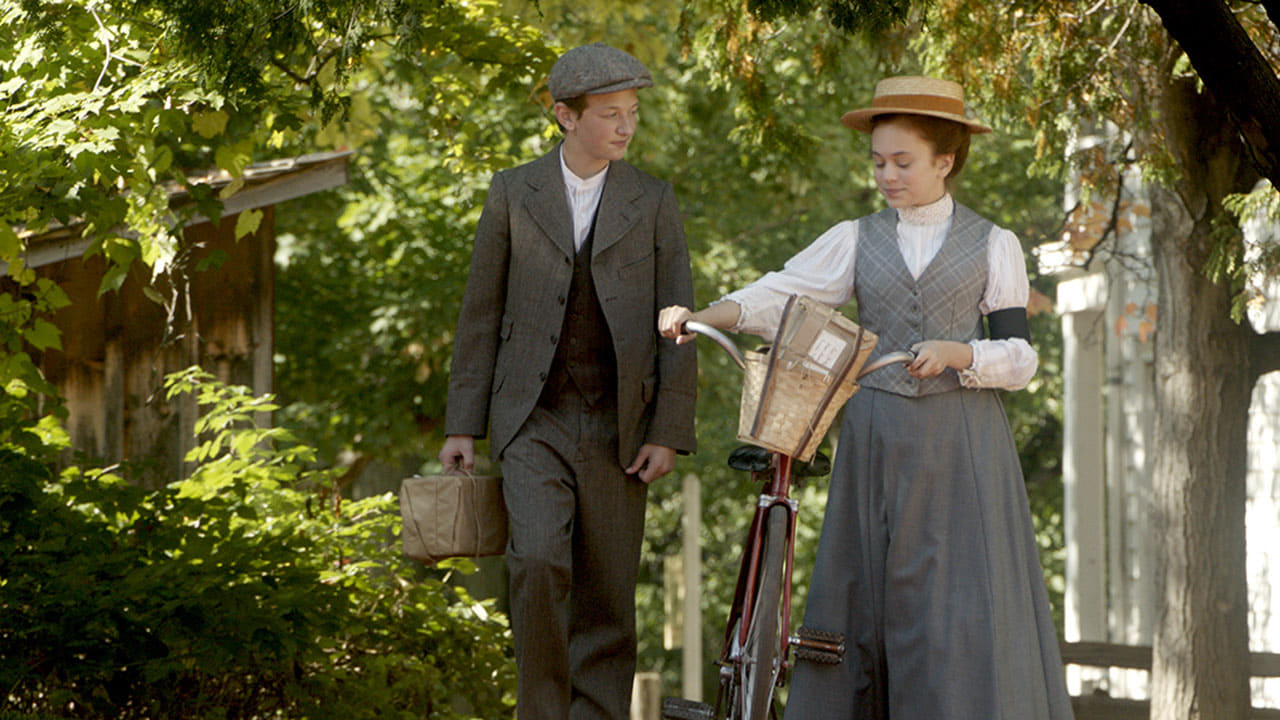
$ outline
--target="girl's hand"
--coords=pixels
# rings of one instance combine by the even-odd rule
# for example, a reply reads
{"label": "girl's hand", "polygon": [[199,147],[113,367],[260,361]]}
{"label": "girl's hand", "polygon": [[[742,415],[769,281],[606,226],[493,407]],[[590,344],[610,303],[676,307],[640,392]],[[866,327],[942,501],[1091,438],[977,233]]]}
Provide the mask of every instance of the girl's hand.
{"label": "girl's hand", "polygon": [[907,369],[912,376],[918,378],[927,378],[937,375],[949,367],[958,370],[969,368],[973,361],[972,349],[967,343],[933,340],[914,344],[911,349],[917,355],[916,359]]}
{"label": "girl's hand", "polygon": [[693,314],[689,308],[677,305],[668,307],[661,310],[658,317],[657,329],[662,337],[675,340],[677,344],[682,344],[695,338],[695,334],[683,332],[685,323],[693,318]]}

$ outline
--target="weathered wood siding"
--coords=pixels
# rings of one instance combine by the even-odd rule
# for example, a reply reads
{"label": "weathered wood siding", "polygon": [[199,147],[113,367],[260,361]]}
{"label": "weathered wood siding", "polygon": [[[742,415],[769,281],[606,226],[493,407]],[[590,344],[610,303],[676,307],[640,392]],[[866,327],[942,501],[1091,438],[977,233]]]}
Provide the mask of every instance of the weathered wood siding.
{"label": "weathered wood siding", "polygon": [[235,216],[227,216],[219,226],[206,223],[186,228],[185,239],[198,246],[196,262],[218,249],[228,255],[221,268],[191,275],[189,302],[179,301],[174,325],[169,323],[165,309],[143,295],[142,268],[136,268],[119,291],[97,296],[106,265],[101,257],[71,259],[39,268],[37,272],[62,284],[73,302],[54,320],[64,331],[62,351],[47,351],[41,359],[41,369],[67,400],[69,415],[67,425],[75,448],[100,464],[127,463],[138,471],[141,483],[153,487],[182,477],[182,458],[193,445],[194,403],[189,397],[167,402],[163,396],[164,375],[198,364],[224,382],[251,387],[258,394],[270,392],[272,375],[274,286],[274,212],[269,205],[257,233],[239,240],[234,239]]}

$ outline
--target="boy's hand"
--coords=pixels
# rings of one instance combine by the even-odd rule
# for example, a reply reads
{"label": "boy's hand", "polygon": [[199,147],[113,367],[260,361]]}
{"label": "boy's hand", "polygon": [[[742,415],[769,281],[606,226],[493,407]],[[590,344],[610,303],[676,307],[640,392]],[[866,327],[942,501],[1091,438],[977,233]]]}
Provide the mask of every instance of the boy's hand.
{"label": "boy's hand", "polygon": [[438,457],[443,467],[443,472],[447,473],[452,470],[460,468],[468,473],[474,470],[474,437],[467,435],[449,435]]}
{"label": "boy's hand", "polygon": [[674,466],[674,461],[676,453],[673,449],[662,446],[646,443],[640,449],[633,463],[624,471],[628,474],[636,474],[641,481],[648,484],[669,472]]}

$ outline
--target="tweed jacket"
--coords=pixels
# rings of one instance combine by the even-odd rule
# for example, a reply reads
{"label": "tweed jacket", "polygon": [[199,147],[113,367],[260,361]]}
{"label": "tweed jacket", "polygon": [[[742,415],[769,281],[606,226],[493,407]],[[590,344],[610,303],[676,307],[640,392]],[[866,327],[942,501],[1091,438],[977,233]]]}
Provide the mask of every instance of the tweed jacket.
{"label": "tweed jacket", "polygon": [[[495,174],[477,228],[469,276],[460,311],[452,358],[445,433],[489,437],[491,455],[497,460],[533,410],[548,377],[563,324],[575,253],[572,226],[557,148],[537,160]],[[622,161],[611,162],[596,217],[591,264],[592,279],[612,338],[617,370],[619,464],[629,466],[642,443],[653,443],[685,453],[695,450],[696,354],[691,344],[680,346],[656,334],[656,311],[670,305],[692,306],[693,298],[688,252],[672,186]]]}

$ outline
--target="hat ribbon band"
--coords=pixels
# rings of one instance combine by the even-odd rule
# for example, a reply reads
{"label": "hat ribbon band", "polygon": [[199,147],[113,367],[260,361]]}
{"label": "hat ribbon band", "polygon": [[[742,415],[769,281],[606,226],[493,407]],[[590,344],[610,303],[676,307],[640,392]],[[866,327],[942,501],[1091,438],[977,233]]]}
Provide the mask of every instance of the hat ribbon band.
{"label": "hat ribbon band", "polygon": [[964,113],[964,104],[962,100],[941,97],[934,95],[915,95],[901,94],[875,97],[872,102],[872,108],[888,108],[951,113],[962,117]]}

